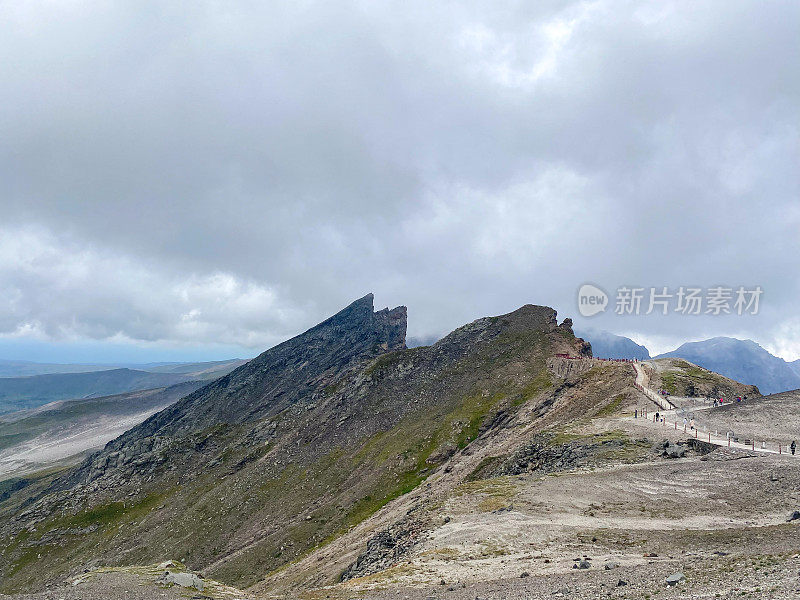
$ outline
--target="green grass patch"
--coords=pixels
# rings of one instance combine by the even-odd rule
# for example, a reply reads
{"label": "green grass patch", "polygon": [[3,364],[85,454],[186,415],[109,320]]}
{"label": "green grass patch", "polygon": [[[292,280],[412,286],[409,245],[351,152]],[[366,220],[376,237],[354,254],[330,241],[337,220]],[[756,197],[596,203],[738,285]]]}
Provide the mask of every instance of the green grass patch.
{"label": "green grass patch", "polygon": [[564,445],[573,442],[579,441],[587,443],[602,443],[608,441],[615,441],[626,442],[630,439],[624,431],[620,430],[615,430],[599,433],[588,434],[574,433],[563,430],[552,430],[544,433],[552,433],[552,437],[550,437],[549,444],[552,446]]}
{"label": "green grass patch", "polygon": [[535,397],[542,392],[552,388],[553,382],[549,372],[545,369],[542,369],[534,378],[531,382],[524,386],[521,391],[519,396],[512,401],[512,406],[518,406],[523,404],[529,400]]}
{"label": "green grass patch", "polygon": [[675,395],[677,387],[676,384],[676,373],[672,372],[666,372],[661,375],[661,380],[663,389],[667,391],[667,393],[671,395]]}
{"label": "green grass patch", "polygon": [[507,456],[490,456],[483,459],[477,466],[464,480],[468,482],[484,479],[486,475],[490,473],[507,459]]}
{"label": "green grass patch", "polygon": [[619,412],[621,406],[625,399],[625,395],[621,394],[616,396],[602,408],[596,413],[596,417],[602,418],[611,416]]}

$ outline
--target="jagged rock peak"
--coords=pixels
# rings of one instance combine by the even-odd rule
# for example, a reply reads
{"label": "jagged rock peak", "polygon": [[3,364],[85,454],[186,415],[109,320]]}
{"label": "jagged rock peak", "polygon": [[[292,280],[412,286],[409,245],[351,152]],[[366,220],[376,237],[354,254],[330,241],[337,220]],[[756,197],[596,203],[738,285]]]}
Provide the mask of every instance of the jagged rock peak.
{"label": "jagged rock peak", "polygon": [[373,293],[369,293],[311,329],[306,333],[311,333],[332,328],[339,331],[358,331],[369,332],[376,335],[381,349],[391,351],[405,348],[407,324],[407,306],[399,306],[393,309],[385,308],[379,311],[374,311],[374,297]]}

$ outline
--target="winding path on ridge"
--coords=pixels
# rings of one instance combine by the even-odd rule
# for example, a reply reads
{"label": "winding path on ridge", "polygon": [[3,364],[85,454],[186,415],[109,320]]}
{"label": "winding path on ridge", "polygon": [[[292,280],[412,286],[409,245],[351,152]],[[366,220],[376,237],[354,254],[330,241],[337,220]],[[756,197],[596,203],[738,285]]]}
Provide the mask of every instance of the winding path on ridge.
{"label": "winding path on ridge", "polygon": [[650,400],[658,406],[659,422],[655,422],[655,413],[646,412],[644,417],[639,412],[637,417],[628,417],[631,421],[641,426],[660,427],[666,429],[682,430],[700,440],[720,446],[768,454],[792,456],[788,451],[787,445],[772,447],[763,447],[757,442],[747,444],[736,442],[718,434],[717,432],[692,430],[687,429],[687,425],[683,420],[686,412],[707,411],[713,407],[708,405],[680,408],[676,408],[674,404],[649,387],[650,379],[641,363],[633,362],[632,364],[636,372],[635,384],[637,388]]}

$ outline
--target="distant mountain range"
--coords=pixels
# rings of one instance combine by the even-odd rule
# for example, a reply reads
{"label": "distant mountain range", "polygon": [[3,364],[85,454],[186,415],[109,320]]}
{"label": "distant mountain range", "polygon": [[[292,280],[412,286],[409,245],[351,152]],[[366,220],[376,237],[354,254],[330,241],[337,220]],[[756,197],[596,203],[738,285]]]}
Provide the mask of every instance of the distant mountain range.
{"label": "distant mountain range", "polygon": [[8,360],[0,359],[0,377],[18,377],[48,374],[67,373],[92,372],[120,368],[124,365],[77,364],[41,363],[29,361]]}
{"label": "distant mountain range", "polygon": [[[706,340],[686,343],[674,350],[654,357],[679,357],[705,368],[745,384],[756,385],[763,394],[771,394],[800,388],[800,360],[789,362],[773,355],[752,340],[743,340],[727,337],[717,337]],[[651,358],[647,348],[626,337],[603,331],[592,329],[576,330],[576,334],[591,343],[593,355],[600,358],[620,358],[645,360]]]}
{"label": "distant mountain range", "polygon": [[240,359],[231,359],[219,361],[201,362],[169,362],[135,363],[81,364],[44,363],[28,361],[0,359],[0,377],[20,377],[49,374],[68,373],[83,373],[105,371],[123,368],[142,371],[165,373],[194,373],[204,371],[223,370],[235,363],[237,367],[247,361]]}
{"label": "distant mountain range", "polygon": [[0,414],[37,407],[58,400],[93,398],[138,390],[164,387],[180,383],[188,379],[185,375],[156,373],[126,369],[116,369],[87,373],[71,373],[40,375],[26,377],[0,378]]}
{"label": "distant mountain range", "polygon": [[575,334],[580,337],[591,343],[593,356],[600,358],[623,359],[634,359],[645,360],[650,358],[650,353],[646,347],[638,344],[629,338],[611,333],[610,332],[588,328],[581,330],[575,329]]}
{"label": "distant mountain range", "polygon": [[800,359],[799,359],[792,362],[788,363],[793,370],[799,375],[800,375]]}
{"label": "distant mountain range", "polygon": [[800,388],[800,360],[790,363],[773,355],[752,340],[743,340],[727,337],[716,337],[707,340],[685,343],[675,350],[658,356],[661,357],[679,357],[738,381],[758,386],[762,394],[771,394]]}
{"label": "distant mountain range", "polygon": [[[91,398],[170,386],[188,381],[211,381],[226,374],[247,361],[239,359],[234,360],[197,363],[160,363],[144,365],[148,370],[102,367],[98,370],[85,372],[60,372],[45,374],[11,377],[0,377],[0,414],[35,408],[54,401]],[[24,370],[55,367],[91,367],[87,365],[46,365],[35,363],[17,363]],[[6,372],[11,371],[11,361],[5,361]]]}
{"label": "distant mountain range", "polygon": [[42,468],[79,462],[87,451],[100,448],[106,443],[144,420],[152,414],[205,385],[204,381],[188,381],[170,387],[138,391],[90,399],[58,401],[30,410],[0,416],[0,481],[12,475],[17,476]]}

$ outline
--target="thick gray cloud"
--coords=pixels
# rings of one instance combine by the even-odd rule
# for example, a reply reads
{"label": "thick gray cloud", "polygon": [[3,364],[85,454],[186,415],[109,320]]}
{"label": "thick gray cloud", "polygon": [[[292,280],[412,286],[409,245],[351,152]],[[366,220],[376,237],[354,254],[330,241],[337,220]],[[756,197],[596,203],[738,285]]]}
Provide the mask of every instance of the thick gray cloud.
{"label": "thick gray cloud", "polygon": [[0,336],[236,345],[256,349],[283,339],[372,289],[381,304],[408,304],[413,335],[440,333],[484,314],[501,313],[527,302],[555,305],[563,316],[575,313],[576,287],[591,280],[613,291],[617,286],[760,285],[766,290],[758,317],[597,317],[591,325],[633,333],[657,346],[704,335],[731,334],[752,337],[788,357],[800,357],[800,221],[799,136],[800,5],[793,2],[599,2],[475,3],[155,3],[7,3],[0,12],[0,212]]}

